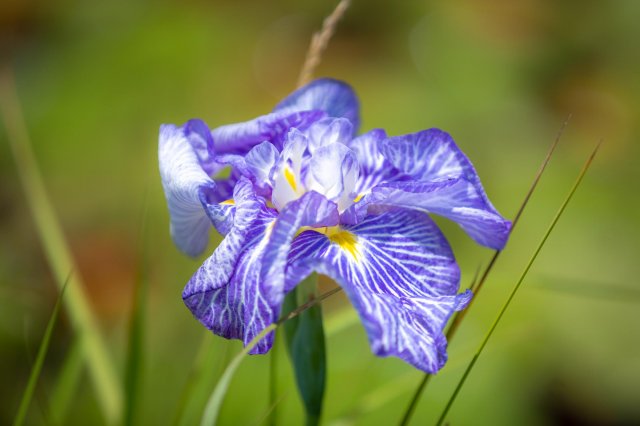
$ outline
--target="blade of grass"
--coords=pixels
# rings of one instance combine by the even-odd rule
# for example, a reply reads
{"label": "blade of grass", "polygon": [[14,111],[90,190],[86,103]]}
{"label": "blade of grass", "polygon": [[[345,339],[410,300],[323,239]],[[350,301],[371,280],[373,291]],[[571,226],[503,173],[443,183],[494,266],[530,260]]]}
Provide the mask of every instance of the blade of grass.
{"label": "blade of grass", "polygon": [[192,425],[197,423],[197,419],[201,418],[204,407],[211,393],[210,390],[214,385],[224,369],[224,367],[229,361],[229,342],[222,340],[222,347],[216,343],[214,337],[209,330],[205,331],[200,347],[188,379],[184,387],[180,397],[173,424],[183,426]]}
{"label": "blade of grass", "polygon": [[[514,217],[510,233],[512,233],[518,223],[536,188],[545,170],[551,159],[568,123],[571,118],[571,114],[569,114],[559,129],[555,138],[538,170],[531,185]],[[466,309],[458,312],[455,316],[447,333],[447,340],[452,339],[463,319],[476,299],[478,294],[481,290],[483,285],[494,266],[501,252],[500,250],[496,250],[481,277],[472,288],[474,295]]]}
{"label": "blade of grass", "polygon": [[50,397],[49,409],[53,423],[57,425],[67,424],[65,420],[72,400],[81,378],[84,364],[84,356],[82,346],[80,339],[76,336],[72,342],[65,358],[64,362],[57,379],[55,387]]}
{"label": "blade of grass", "polygon": [[[558,145],[562,135],[571,117],[570,113],[562,124],[544,159],[535,175],[531,185],[513,219],[510,234],[512,233],[537,186]],[[452,339],[464,318],[477,298],[478,294],[500,255],[501,250],[496,250],[493,255],[479,280],[474,279],[474,283],[471,287],[474,294],[466,309],[455,313],[446,334],[446,338],[449,343]],[[426,373],[415,392],[406,410],[400,423],[402,425],[407,425],[427,384],[430,380],[431,375]]]}
{"label": "blade of grass", "polygon": [[444,421],[452,405],[483,350],[515,295],[548,238],[583,179],[594,159],[601,145],[602,140],[595,148],[585,163],[576,180],[545,233],[514,287],[476,352],[449,400],[439,419],[437,424],[441,425]]}
{"label": "blade of grass", "polygon": [[140,252],[138,266],[138,276],[134,288],[133,303],[129,325],[129,340],[125,379],[125,401],[124,424],[129,425],[135,424],[136,411],[142,379],[143,370],[144,332],[144,323],[146,312],[148,288],[148,264],[147,227],[147,194],[145,193],[139,240]]}
{"label": "blade of grass", "polygon": [[278,388],[277,384],[278,372],[278,359],[279,345],[277,334],[274,338],[274,344],[270,351],[270,361],[269,384],[269,405],[271,408],[266,416],[267,424],[274,426],[277,424],[277,414]]}
{"label": "blade of grass", "polygon": [[233,375],[244,358],[253,348],[253,347],[269,333],[277,328],[278,323],[272,323],[267,327],[234,357],[225,370],[208,402],[203,416],[201,422],[201,426],[215,425],[217,420],[218,414],[220,410],[224,396],[226,393]]}
{"label": "blade of grass", "polygon": [[42,369],[50,341],[53,330],[57,321],[59,310],[67,288],[71,274],[69,274],[62,287],[58,296],[52,313],[46,327],[45,332],[41,341],[38,352],[29,377],[27,385],[20,403],[19,408],[14,421],[14,426],[21,426],[24,422],[28,409],[35,391],[36,385]]}
{"label": "blade of grass", "polygon": [[[403,374],[397,376],[390,380],[385,382],[383,387],[371,387],[370,391],[360,396],[358,401],[354,401],[343,414],[338,418],[330,420],[327,424],[333,426],[345,425],[362,422],[362,418],[367,414],[377,412],[382,409],[385,405],[392,403],[395,399],[408,394],[413,387],[413,383],[417,375],[415,370],[408,370]],[[531,331],[531,327],[514,327],[508,334],[502,337],[499,343],[487,348],[487,353],[495,353],[516,343],[520,343],[524,336],[527,336]],[[458,370],[462,371],[466,366],[466,360],[470,358],[475,353],[475,349],[470,344],[466,343],[456,352],[456,356],[447,361],[448,371],[452,372]]]}
{"label": "blade of grass", "polygon": [[[57,284],[61,289],[69,271],[78,271],[60,225],[48,196],[31,147],[16,91],[13,75],[9,68],[3,66],[0,70],[0,110],[19,176],[49,264]],[[72,325],[80,337],[88,366],[103,414],[108,424],[118,423],[122,413],[122,396],[118,377],[98,328],[97,323],[86,297],[83,284],[78,274],[74,273],[69,282],[65,303]]]}
{"label": "blade of grass", "polygon": [[282,402],[285,398],[287,394],[285,393],[284,393],[277,398],[258,419],[258,421],[254,423],[256,426],[261,424],[268,420],[269,417],[273,410],[275,410],[276,406]]}
{"label": "blade of grass", "polygon": [[329,297],[339,292],[341,288],[337,287],[329,291],[308,302],[301,305],[290,313],[281,318],[276,322],[271,324],[267,327],[238,353],[232,360],[226,368],[222,376],[216,386],[207,403],[201,422],[201,426],[215,425],[225,395],[228,389],[231,380],[237,369],[242,361],[255,345],[267,335],[285,322],[295,317],[307,309],[320,303]]}

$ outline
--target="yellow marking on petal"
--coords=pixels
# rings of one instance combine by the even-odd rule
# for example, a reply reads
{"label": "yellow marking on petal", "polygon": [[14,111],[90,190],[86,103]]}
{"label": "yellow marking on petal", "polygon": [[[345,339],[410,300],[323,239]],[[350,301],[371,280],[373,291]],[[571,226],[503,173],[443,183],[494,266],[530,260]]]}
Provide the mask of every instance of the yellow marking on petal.
{"label": "yellow marking on petal", "polygon": [[354,203],[357,203],[363,198],[364,194],[359,194],[353,199]]}
{"label": "yellow marking on petal", "polygon": [[328,237],[331,242],[337,244],[341,249],[350,253],[354,260],[358,261],[361,255],[358,248],[357,237],[349,231],[343,230],[338,227],[333,227],[328,229],[326,233]]}
{"label": "yellow marking on petal", "polygon": [[285,167],[284,172],[284,174],[285,178],[293,190],[297,192],[297,186],[294,174],[292,172],[288,167]]}
{"label": "yellow marking on petal", "polygon": [[266,238],[270,237],[271,234],[275,225],[276,220],[274,220],[268,224],[265,229],[264,233],[264,237]]}
{"label": "yellow marking on petal", "polygon": [[220,203],[218,204],[229,205],[235,205],[235,203],[234,199],[230,199],[223,201]]}

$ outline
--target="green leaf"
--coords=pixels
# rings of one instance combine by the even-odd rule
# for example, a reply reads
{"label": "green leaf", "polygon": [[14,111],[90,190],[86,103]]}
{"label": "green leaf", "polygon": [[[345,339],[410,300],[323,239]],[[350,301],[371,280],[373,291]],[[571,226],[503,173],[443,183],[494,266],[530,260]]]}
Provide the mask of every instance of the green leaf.
{"label": "green leaf", "polygon": [[188,378],[178,402],[178,408],[173,422],[174,426],[184,426],[196,424],[202,413],[213,388],[230,360],[231,356],[229,342],[217,340],[215,336],[206,329],[196,357],[193,363]]}
{"label": "green leaf", "polygon": [[[316,304],[284,324],[287,347],[290,355],[299,391],[305,407],[308,425],[318,424],[321,415],[326,379],[326,360],[325,339],[322,318],[321,306]],[[315,290],[318,277],[314,274],[286,296],[284,306],[285,312],[293,310],[297,306],[315,298]]]}
{"label": "green leaf", "polygon": [[140,251],[138,265],[139,269],[137,279],[133,291],[133,304],[129,321],[129,337],[125,376],[125,398],[124,425],[132,425],[136,423],[136,412],[140,397],[140,391],[144,367],[144,326],[148,294],[148,254],[146,221],[147,209],[147,197],[145,193],[140,233]]}

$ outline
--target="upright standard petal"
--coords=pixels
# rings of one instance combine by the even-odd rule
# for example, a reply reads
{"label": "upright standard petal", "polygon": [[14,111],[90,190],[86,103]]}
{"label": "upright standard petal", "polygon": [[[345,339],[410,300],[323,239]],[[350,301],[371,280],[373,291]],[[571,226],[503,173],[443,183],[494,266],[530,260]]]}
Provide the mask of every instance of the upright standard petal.
{"label": "upright standard petal", "polygon": [[[201,201],[202,192],[206,192],[215,199],[216,187],[214,182],[204,169],[213,167],[209,159],[209,148],[206,144],[206,139],[201,138],[199,132],[195,132],[187,124],[187,129],[171,125],[162,125],[160,129],[159,142],[159,167],[163,186],[170,214],[170,230],[172,238],[179,249],[190,256],[197,256],[205,249],[208,239],[208,230],[211,225]],[[194,145],[191,144],[187,134],[196,136]]]}
{"label": "upright standard petal", "polygon": [[449,134],[437,129],[431,129],[412,134],[389,138],[381,144],[380,149],[385,158],[401,173],[409,179],[404,182],[382,183],[371,192],[375,193],[366,203],[414,208],[443,215],[455,221],[475,240],[479,243],[495,249],[502,249],[507,242],[511,223],[504,219],[493,206],[486,195],[475,170],[468,159],[457,146]]}
{"label": "upright standard petal", "polygon": [[409,210],[397,209],[377,216],[370,216],[357,225],[340,227],[324,234],[313,231],[302,232],[294,241],[288,261],[286,290],[290,288],[314,270],[331,277],[342,286],[358,312],[366,329],[372,349],[379,356],[397,356],[425,372],[436,373],[446,362],[446,340],[441,332],[453,312],[464,308],[470,299],[470,292],[458,295],[459,270],[448,244],[436,226],[426,214]]}
{"label": "upright standard petal", "polygon": [[335,144],[319,148],[310,159],[308,166],[303,176],[306,188],[309,190],[315,190],[337,204],[340,211],[344,211],[348,207],[353,204],[355,183],[358,177],[358,164],[354,153],[344,145],[340,144]]}
{"label": "upright standard petal", "polygon": [[309,144],[308,148],[312,156],[316,150],[322,147],[339,143],[347,145],[351,140],[353,133],[353,126],[350,121],[344,118],[332,118],[328,117],[318,121],[311,125],[305,132],[306,135],[309,140]]}
{"label": "upright standard petal", "polygon": [[329,117],[343,117],[349,120],[353,125],[353,132],[356,133],[360,125],[359,108],[359,102],[355,93],[349,85],[343,82],[337,80],[326,78],[315,80],[292,93],[277,105],[274,111],[286,111],[319,110],[325,111]]}

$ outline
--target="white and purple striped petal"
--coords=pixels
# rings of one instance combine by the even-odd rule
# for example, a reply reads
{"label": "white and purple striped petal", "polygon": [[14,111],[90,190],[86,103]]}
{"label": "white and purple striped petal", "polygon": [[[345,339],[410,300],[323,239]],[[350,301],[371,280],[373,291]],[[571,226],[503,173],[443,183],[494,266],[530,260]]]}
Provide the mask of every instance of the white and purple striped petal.
{"label": "white and purple striped petal", "polygon": [[280,150],[284,138],[290,129],[295,127],[303,131],[316,121],[326,116],[326,113],[318,108],[303,108],[295,109],[291,108],[286,110],[271,113],[246,122],[224,125],[216,128],[211,131],[216,152],[223,154],[230,153],[244,155],[254,146],[265,141],[271,142]]}
{"label": "white and purple striped petal", "polygon": [[453,312],[464,308],[470,299],[470,292],[458,295],[459,270],[448,244],[436,226],[426,214],[409,210],[398,209],[376,216],[370,216],[357,225],[343,227],[326,235],[313,231],[303,232],[294,240],[288,262],[287,291],[314,270],[332,277],[342,286],[358,312],[366,329],[372,349],[379,356],[396,356],[424,371],[433,373],[438,371],[446,362],[446,341],[441,332]]}
{"label": "white and purple striped petal", "polygon": [[377,147],[384,158],[397,172],[398,178],[384,180],[374,187],[358,208],[359,215],[350,214],[359,219],[365,206],[371,210],[376,205],[412,208],[442,215],[457,222],[477,243],[496,249],[502,249],[507,241],[511,225],[509,221],[504,219],[493,206],[486,195],[476,172],[471,163],[457,146],[449,134],[438,129],[430,129],[417,133],[389,138],[378,142]]}
{"label": "white and purple striped petal", "polygon": [[333,117],[337,118],[342,117],[348,119],[353,125],[353,137],[357,131],[360,124],[359,109],[359,101],[353,89],[346,83],[337,80],[326,78],[315,80],[292,93],[277,105],[273,112],[286,111],[319,110],[325,111],[329,117]]}
{"label": "white and purple striped petal", "polygon": [[310,159],[307,167],[303,174],[304,183],[307,190],[316,191],[322,194],[337,204],[340,211],[343,211],[351,205],[355,196],[354,190],[358,176],[358,163],[354,153],[347,146],[340,144],[335,144],[322,147],[316,150]]}
{"label": "white and purple striped petal", "polygon": [[[266,300],[259,286],[259,277],[262,263],[260,261],[277,213],[265,206],[264,199],[255,195],[251,183],[245,178],[241,178],[236,186],[234,193],[236,204],[234,225],[223,241],[192,277],[183,290],[183,300],[192,313],[203,325],[217,334],[227,338],[241,339],[246,343],[271,323],[274,315],[274,309]],[[263,353],[269,349],[271,336],[258,345],[256,351]]]}
{"label": "white and purple striped petal", "polygon": [[218,171],[221,166],[214,161],[212,143],[205,124],[198,120],[192,120],[184,126],[161,125],[159,137],[159,167],[165,194],[170,214],[170,231],[172,238],[179,249],[190,256],[196,256],[202,253],[208,241],[208,231],[211,224],[203,205],[205,199],[211,202],[219,202],[224,200],[225,187],[217,185],[209,174]]}
{"label": "white and purple striped petal", "polygon": [[344,118],[333,118],[329,117],[318,121],[313,124],[304,132],[309,141],[308,149],[312,155],[318,149],[322,147],[338,143],[347,144],[352,140],[353,134],[353,126],[351,122]]}
{"label": "white and purple striped petal", "polygon": [[[236,204],[234,225],[221,244],[190,280],[183,292],[183,300],[194,316],[204,325],[215,333],[227,338],[241,339],[246,345],[265,328],[278,318],[284,296],[285,270],[287,255],[296,232],[301,226],[332,226],[338,222],[337,206],[315,192],[309,192],[286,207],[278,216],[273,209],[266,207],[264,199],[255,195],[252,185],[244,176],[236,186],[234,197]],[[265,353],[271,348],[274,333],[270,333],[250,353]]]}
{"label": "white and purple striped petal", "polygon": [[421,210],[443,216],[458,223],[470,237],[480,244],[498,250],[503,248],[509,236],[510,228],[510,223],[497,213],[487,201],[486,197],[477,186],[463,177],[452,178],[433,182],[393,182],[380,185],[374,188],[370,196],[369,212],[375,213],[379,207],[389,206],[393,207],[397,206]]}

